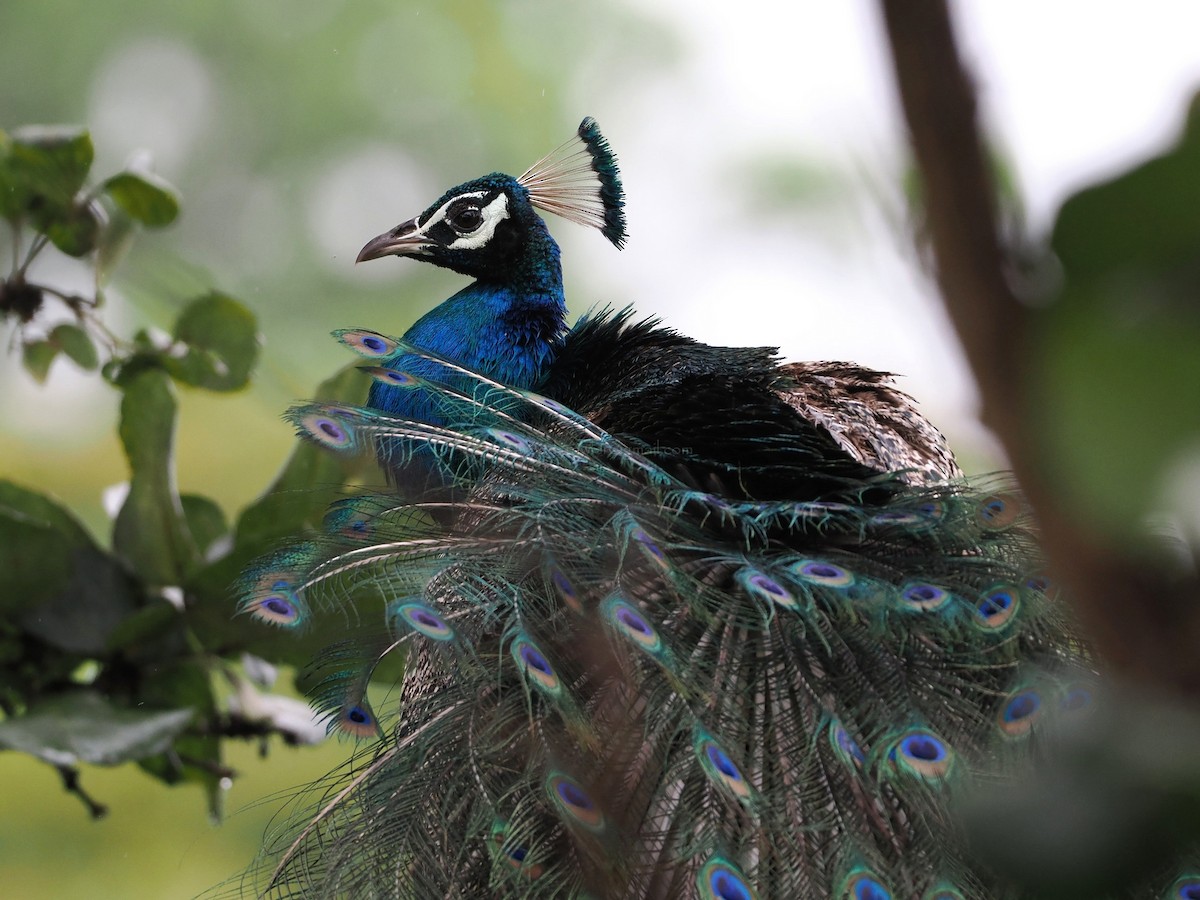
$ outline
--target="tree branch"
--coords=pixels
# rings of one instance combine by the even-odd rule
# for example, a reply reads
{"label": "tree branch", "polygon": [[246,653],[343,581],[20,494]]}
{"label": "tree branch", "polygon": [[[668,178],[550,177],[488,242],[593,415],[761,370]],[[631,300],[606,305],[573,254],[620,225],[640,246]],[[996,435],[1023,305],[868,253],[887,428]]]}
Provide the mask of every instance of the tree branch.
{"label": "tree branch", "polygon": [[1069,589],[1070,599],[1105,663],[1136,681],[1172,691],[1200,695],[1200,624],[1190,586],[1169,583],[1153,568],[1095,530],[1064,503],[1043,468],[1031,424],[1036,395],[1013,367],[996,364],[1000,358],[1024,362],[1031,358],[1031,316],[1012,291],[1006,275],[1011,270],[997,226],[995,192],[979,134],[973,86],[959,55],[946,0],[880,0],[900,97],[921,179],[929,239],[933,248],[939,289],[980,387],[983,402],[982,419],[1003,442],[1021,484],[1036,510],[1051,568]]}

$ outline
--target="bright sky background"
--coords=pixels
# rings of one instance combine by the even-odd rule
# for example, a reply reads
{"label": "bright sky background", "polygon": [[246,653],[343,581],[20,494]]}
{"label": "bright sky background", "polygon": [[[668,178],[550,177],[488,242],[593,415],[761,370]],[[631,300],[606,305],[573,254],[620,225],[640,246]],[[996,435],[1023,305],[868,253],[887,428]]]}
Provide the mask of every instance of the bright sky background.
{"label": "bright sky background", "polygon": [[[640,83],[613,77],[621,50],[577,35],[578,56],[571,70],[574,115],[595,115],[620,158],[629,194],[630,244],[620,255],[589,230],[551,223],[564,248],[565,274],[573,314],[606,302],[629,304],[709,343],[779,345],[787,358],[844,359],[905,375],[901,382],[961,450],[995,450],[975,423],[975,398],[968,374],[935,295],[905,255],[905,238],[892,222],[903,210],[888,186],[900,164],[901,134],[891,94],[891,75],[873,0],[625,0],[641,14],[661,19],[680,43],[679,61]],[[993,136],[1013,161],[1034,227],[1045,228],[1064,195],[1165,147],[1179,129],[1187,100],[1200,85],[1200,3],[1195,0],[961,0],[953,4]],[[134,146],[146,145],[169,180],[185,154],[196,151],[216,110],[210,76],[194,50],[153,36],[119,53],[96,78],[88,119],[109,170]],[[402,280],[412,272],[399,265],[349,268],[348,260],[376,222],[381,229],[413,214],[444,188],[382,138],[306,181],[288,183],[289,191],[307,191],[311,243],[336,271],[349,271],[347,286]],[[728,189],[763,152],[800,160],[852,190],[811,214],[765,214],[745,208],[744,192]],[[43,411],[50,402],[63,418],[108,430],[116,397],[96,379],[60,364],[48,386],[18,393],[28,402],[0,403],[11,428],[22,434],[57,433]],[[235,241],[265,278],[301,251],[272,239],[271,223],[287,213],[280,197],[252,191],[235,202],[246,211]],[[537,0],[514,4],[512,28],[539,12]],[[518,170],[531,160],[495,160],[494,167]],[[18,360],[9,354],[0,373],[16,372]],[[380,321],[383,331],[404,325]]]}
{"label": "bright sky background", "polygon": [[[903,384],[959,442],[983,439],[970,429],[975,401],[968,375],[940,309],[900,252],[897,241],[868,193],[842,230],[814,217],[811,229],[749,218],[720,191],[731,161],[765,141],[855,177],[895,166],[898,126],[883,38],[873,2],[791,2],[744,0],[734,4],[659,0],[651,6],[685,37],[685,69],[596,114],[620,156],[630,194],[631,242],[617,264],[608,248],[570,235],[571,256],[586,254],[622,294],[687,333],[713,343],[780,345],[791,358],[845,358],[906,375]],[[1136,4],[1106,0],[962,0],[953,5],[970,64],[978,78],[986,121],[1014,162],[1033,226],[1047,228],[1059,202],[1076,189],[1151,154],[1175,138],[1189,97],[1200,87],[1200,4],[1187,0],[1145,0]]]}

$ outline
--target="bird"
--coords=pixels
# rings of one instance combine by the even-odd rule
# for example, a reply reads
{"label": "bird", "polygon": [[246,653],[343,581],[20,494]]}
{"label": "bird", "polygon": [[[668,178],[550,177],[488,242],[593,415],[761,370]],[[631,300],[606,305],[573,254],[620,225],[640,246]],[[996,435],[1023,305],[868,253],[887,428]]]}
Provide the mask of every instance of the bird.
{"label": "bird", "polygon": [[[994,898],[1014,895],[969,853],[951,805],[978,782],[997,783],[1036,754],[1047,723],[1086,716],[1095,699],[1095,665],[1037,551],[1036,524],[1018,489],[1003,476],[966,480],[944,438],[888,374],[842,362],[783,363],[772,347],[710,347],[628,309],[598,308],[568,328],[559,249],[539,211],[598,229],[618,250],[627,240],[623,185],[615,156],[592,118],[567,142],[518,177],[495,173],[453,187],[418,215],[365,244],[359,262],[397,255],[445,267],[475,280],[396,337],[363,327],[336,332],[373,380],[366,406],[308,402],[287,413],[299,436],[336,454],[374,458],[390,483],[351,493],[331,505],[322,528],[252,563],[237,585],[240,610],[261,623],[329,639],[302,678],[332,731],[359,742],[349,765],[311,788],[256,872],[256,892],[275,897],[518,898]],[[1180,878],[1155,895],[1200,896],[1200,879]]]}

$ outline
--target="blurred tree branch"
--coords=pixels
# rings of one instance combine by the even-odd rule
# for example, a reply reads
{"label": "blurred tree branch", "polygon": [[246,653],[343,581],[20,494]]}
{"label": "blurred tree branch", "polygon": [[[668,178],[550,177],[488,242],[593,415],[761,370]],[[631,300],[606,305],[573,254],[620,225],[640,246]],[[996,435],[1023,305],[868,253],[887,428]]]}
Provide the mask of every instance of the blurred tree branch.
{"label": "blurred tree branch", "polygon": [[[1037,318],[1014,294],[1007,276],[1013,269],[997,228],[995,192],[977,125],[975,91],[959,53],[946,0],[880,0],[900,97],[921,182],[927,233],[933,250],[939,288],[980,387],[983,419],[1004,444],[1018,478],[1037,511],[1051,568],[1070,591],[1070,598],[1106,665],[1134,681],[1175,693],[1200,695],[1200,620],[1195,577],[1175,580],[1075,514],[1047,473],[1033,414],[1038,398],[1028,375]],[[1018,361],[1017,368],[998,364],[1001,358]]]}

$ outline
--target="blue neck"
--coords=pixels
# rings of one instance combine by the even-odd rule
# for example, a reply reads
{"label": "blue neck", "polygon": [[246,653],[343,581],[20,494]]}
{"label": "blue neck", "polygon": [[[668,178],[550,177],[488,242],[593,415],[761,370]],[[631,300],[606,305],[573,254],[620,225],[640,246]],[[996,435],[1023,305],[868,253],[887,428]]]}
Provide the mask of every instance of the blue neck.
{"label": "blue neck", "polygon": [[[404,335],[406,340],[516,388],[530,388],[542,378],[552,362],[566,332],[566,312],[558,247],[543,227],[527,241],[523,255],[505,267],[506,279],[480,278],[421,317]],[[425,394],[376,382],[371,387],[367,405],[394,415],[442,424],[431,411]],[[429,361],[402,356],[390,364],[391,368],[403,369],[424,377],[445,381],[444,370]]]}

